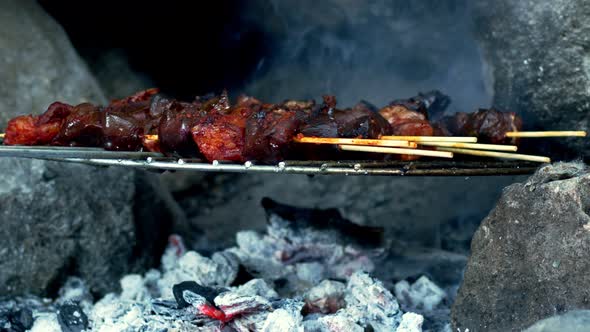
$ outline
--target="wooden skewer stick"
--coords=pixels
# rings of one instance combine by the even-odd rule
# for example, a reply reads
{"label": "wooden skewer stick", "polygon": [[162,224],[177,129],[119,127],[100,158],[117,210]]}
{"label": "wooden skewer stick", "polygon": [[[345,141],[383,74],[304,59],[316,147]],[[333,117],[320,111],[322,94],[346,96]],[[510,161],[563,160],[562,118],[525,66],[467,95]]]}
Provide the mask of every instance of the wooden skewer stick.
{"label": "wooden skewer stick", "polygon": [[587,135],[586,131],[523,131],[521,132],[507,132],[505,137],[563,137],[586,137]]}
{"label": "wooden skewer stick", "polygon": [[367,146],[345,145],[339,145],[340,149],[346,151],[366,152],[377,153],[395,154],[410,155],[414,155],[434,157],[449,158],[453,158],[453,153],[449,152],[442,151],[424,150],[415,149],[393,148],[383,147]]}
{"label": "wooden skewer stick", "polygon": [[334,138],[312,137],[295,137],[294,141],[298,143],[330,144],[360,145],[361,146],[373,146],[396,147],[401,147],[416,148],[417,144],[414,142],[409,142],[406,140],[391,140],[369,139],[343,138]]}
{"label": "wooden skewer stick", "polygon": [[550,163],[551,161],[549,157],[532,155],[519,154],[502,152],[477,150],[457,148],[441,147],[437,147],[437,150],[442,151],[452,152],[458,154],[474,155],[475,156],[491,157],[507,159],[513,159],[529,161],[535,162]]}
{"label": "wooden skewer stick", "polygon": [[442,136],[381,136],[381,140],[404,140],[416,142],[456,142],[477,143],[477,137],[464,137]]}
{"label": "wooden skewer stick", "polygon": [[432,146],[443,147],[464,148],[482,150],[509,151],[514,152],[518,150],[517,146],[513,145],[486,144],[470,143],[446,142],[419,142],[418,144],[422,146]]}
{"label": "wooden skewer stick", "polygon": [[154,135],[148,134],[147,135],[143,135],[143,138],[149,140],[158,140],[159,138],[157,134],[152,134]]}

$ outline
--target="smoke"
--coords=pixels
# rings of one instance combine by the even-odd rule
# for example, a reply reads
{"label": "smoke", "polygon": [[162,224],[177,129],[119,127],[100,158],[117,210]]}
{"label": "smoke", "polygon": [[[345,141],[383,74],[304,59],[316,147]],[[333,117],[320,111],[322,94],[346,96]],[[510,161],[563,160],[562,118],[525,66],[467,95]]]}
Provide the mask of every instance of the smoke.
{"label": "smoke", "polygon": [[350,105],[364,99],[381,106],[395,98],[409,97],[420,91],[439,89],[453,98],[452,111],[469,111],[490,105],[491,97],[485,90],[481,58],[473,35],[468,0],[440,1],[375,0],[371,1],[351,0],[319,0],[302,2],[297,0],[250,1],[245,14],[251,23],[257,25],[270,36],[273,52],[261,59],[254,75],[245,86],[245,92],[270,101],[278,101],[288,98],[318,98],[325,93],[336,94],[341,105]]}

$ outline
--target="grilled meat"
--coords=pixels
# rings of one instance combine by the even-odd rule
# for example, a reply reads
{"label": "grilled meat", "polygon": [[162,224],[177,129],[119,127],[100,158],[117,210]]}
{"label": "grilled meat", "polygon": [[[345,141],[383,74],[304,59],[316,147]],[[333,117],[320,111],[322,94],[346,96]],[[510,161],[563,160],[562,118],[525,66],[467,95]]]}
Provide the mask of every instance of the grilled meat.
{"label": "grilled meat", "polygon": [[245,135],[245,142],[243,154],[246,160],[270,162],[275,162],[286,159],[291,149],[292,139],[307,116],[304,110],[294,109],[290,110],[281,106],[274,106],[274,107],[263,109],[253,112],[246,122]]}
{"label": "grilled meat", "polygon": [[212,112],[191,129],[194,141],[197,145],[200,152],[204,155],[207,160],[230,161],[241,162],[246,161],[243,153],[244,149],[245,135],[245,131],[247,119],[253,112],[255,108],[243,107],[237,107],[227,114]]}
{"label": "grilled meat", "polygon": [[495,109],[481,109],[474,113],[457,113],[452,116],[446,116],[436,123],[437,133],[442,135],[447,134],[458,136],[477,136],[482,143],[503,144],[508,144],[515,143],[515,139],[505,137],[506,132],[522,130],[522,119],[513,112],[502,112]]}
{"label": "grilled meat", "polygon": [[103,143],[104,114],[103,110],[96,106],[89,103],[84,103],[73,107],[72,111],[65,120],[59,132],[52,141],[53,145],[70,146],[101,147]]}
{"label": "grilled meat", "polygon": [[521,119],[513,113],[505,113],[494,110],[481,110],[472,114],[461,113],[440,118],[431,124],[428,117],[439,117],[449,103],[449,98],[435,91],[404,100],[396,100],[380,110],[363,100],[352,108],[338,109],[336,97],[328,95],[324,96],[322,105],[316,105],[314,101],[287,100],[279,104],[266,104],[250,96],[240,96],[234,105],[230,104],[227,93],[197,98],[191,103],[167,99],[157,95],[158,89],[148,89],[126,98],[115,100],[103,108],[87,103],[73,106],[58,102],[54,103],[40,116],[19,116],[9,121],[4,143],[8,145],[53,145],[103,147],[109,150],[135,151],[140,150],[155,151],[170,155],[185,157],[202,156],[208,160],[243,162],[247,160],[272,163],[290,158],[322,159],[331,158],[378,158],[383,157],[364,154],[344,154],[332,146],[314,146],[291,143],[295,135],[322,137],[361,138],[378,138],[383,135],[420,136],[445,135],[478,136],[483,142],[507,143],[504,132],[519,130],[522,125]]}
{"label": "grilled meat", "polygon": [[10,120],[7,127],[4,143],[8,145],[46,145],[51,143],[58,134],[65,120],[72,111],[73,107],[67,104],[59,102],[53,102],[44,113],[39,116],[26,115],[17,117]]}
{"label": "grilled meat", "polygon": [[376,112],[374,107],[366,102],[361,102],[351,109],[340,110],[335,108],[336,104],[336,99],[332,96],[324,96],[324,103],[318,115],[312,117],[303,125],[300,131],[304,136],[327,137],[358,138],[377,138],[382,135],[387,135],[391,134],[391,127],[387,122],[380,114]]}
{"label": "grilled meat", "polygon": [[175,101],[160,100],[154,108],[163,108],[162,115],[159,121],[157,130],[159,141],[159,147],[160,151],[168,155],[187,156],[193,157],[198,155],[199,151],[196,144],[193,139],[191,129],[202,119],[205,114],[198,106],[194,104]]}
{"label": "grilled meat", "polygon": [[133,96],[120,100],[114,101],[105,108],[104,113],[103,144],[105,149],[110,150],[132,151],[141,149],[143,146],[143,137],[152,131],[157,125],[159,121],[159,114],[152,114],[150,104],[150,100],[157,90],[151,89],[139,93]]}

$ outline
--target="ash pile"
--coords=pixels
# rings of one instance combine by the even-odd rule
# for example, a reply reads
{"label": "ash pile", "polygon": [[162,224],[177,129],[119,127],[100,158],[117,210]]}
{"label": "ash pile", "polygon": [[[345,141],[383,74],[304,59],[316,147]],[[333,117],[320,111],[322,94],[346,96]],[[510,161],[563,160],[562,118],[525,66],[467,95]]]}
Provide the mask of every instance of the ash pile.
{"label": "ash pile", "polygon": [[341,217],[337,211],[294,208],[266,199],[262,201],[268,217],[266,232],[243,231],[236,233],[236,246],[208,255],[187,249],[180,236],[171,235],[159,269],[140,274],[125,275],[120,281],[121,292],[108,294],[95,302],[83,280],[73,277],[68,280],[55,300],[32,297],[14,298],[0,302],[0,331],[67,332],[78,331],[224,331],[289,331],[332,332],[357,331],[449,331],[448,318],[449,293],[423,276],[414,281],[383,282],[374,277],[385,256],[381,229],[357,225]]}

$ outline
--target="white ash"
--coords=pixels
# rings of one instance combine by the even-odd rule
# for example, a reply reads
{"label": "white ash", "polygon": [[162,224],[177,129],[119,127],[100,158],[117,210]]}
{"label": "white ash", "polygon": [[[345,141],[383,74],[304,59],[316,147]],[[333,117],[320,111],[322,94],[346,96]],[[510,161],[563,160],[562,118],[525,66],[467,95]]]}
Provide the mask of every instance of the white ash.
{"label": "white ash", "polygon": [[395,332],[422,332],[422,325],[424,321],[424,316],[415,313],[409,312],[402,315],[402,318],[400,324]]}
{"label": "white ash", "polygon": [[304,322],[304,331],[307,332],[363,332],[366,330],[354,321],[348,317],[339,315],[329,315],[318,318],[317,320],[307,321]]}
{"label": "white ash", "polygon": [[220,308],[226,315],[233,316],[245,313],[254,313],[262,311],[270,311],[272,307],[270,301],[262,296],[254,295],[243,295],[237,292],[232,291],[228,291],[217,296],[214,301],[216,306]]}
{"label": "white ash", "polygon": [[335,313],[346,305],[344,298],[346,288],[345,284],[337,281],[329,280],[324,280],[316,286],[312,288],[306,293],[304,297],[306,304],[306,311],[310,313],[320,313],[324,314]]}
{"label": "white ash", "polygon": [[411,284],[407,281],[403,280],[395,284],[394,289],[394,293],[404,311],[411,311],[423,315],[425,322],[431,331],[447,331],[450,318],[450,301],[454,291],[453,287],[444,290],[437,285],[424,275]]}
{"label": "white ash", "polygon": [[[81,304],[89,320],[89,330],[104,332],[118,331],[173,332],[195,331],[200,332],[283,331],[294,332],[323,332],[392,331],[407,332],[422,331],[424,317],[415,313],[404,313],[407,304],[411,302],[422,309],[435,308],[446,295],[425,277],[413,284],[398,283],[399,300],[380,282],[367,273],[375,267],[372,258],[379,251],[343,244],[335,232],[304,227],[289,229],[289,223],[279,218],[271,218],[266,234],[245,231],[237,234],[237,246],[206,257],[194,251],[186,251],[179,237],[174,237],[162,258],[161,270],[151,270],[143,275],[133,274],[121,278],[121,292],[108,294],[93,305],[88,290],[83,282],[68,282],[60,292],[60,301],[74,301]],[[181,291],[186,307],[180,306],[172,291],[173,285],[191,280],[201,286],[215,291],[212,295],[198,294],[189,290]],[[242,265],[256,278],[237,286],[232,286]],[[42,326],[54,326],[50,310],[43,315],[37,314],[35,324]]]}
{"label": "white ash", "polygon": [[269,299],[278,299],[279,297],[278,293],[271,287],[267,283],[267,282],[262,279],[252,279],[244,284],[235,288],[234,291],[239,294],[252,296],[257,295]]}
{"label": "white ash", "polygon": [[390,331],[392,327],[398,327],[402,314],[397,301],[390,291],[385,288],[381,282],[362,272],[356,272],[350,278],[347,285],[347,292],[345,296],[346,307],[342,310],[350,317],[364,327],[371,326],[375,332]]}
{"label": "white ash", "polygon": [[266,319],[262,328],[262,331],[267,332],[281,331],[288,332],[304,332],[303,321],[303,317],[301,313],[304,303],[298,300],[284,300],[277,309],[267,315]]}
{"label": "white ash", "polygon": [[422,276],[411,285],[405,280],[403,280],[395,284],[394,291],[397,298],[403,305],[404,307],[411,308],[416,310],[431,311],[437,308],[447,296],[446,292],[426,277],[426,276]]}
{"label": "white ash", "polygon": [[236,255],[249,272],[258,277],[268,280],[286,279],[287,283],[278,292],[283,295],[300,294],[324,279],[330,278],[337,279],[346,279],[353,273],[360,270],[370,272],[374,270],[375,265],[372,259],[382,253],[382,249],[365,249],[343,242],[340,233],[334,231],[303,226],[291,227],[291,223],[275,215],[270,215],[266,234],[261,234],[251,231],[243,231],[238,233],[236,237],[237,246],[228,250]]}
{"label": "white ash", "polygon": [[30,330],[30,332],[62,332],[62,329],[58,321],[56,313],[44,313],[37,315],[33,326]]}
{"label": "white ash", "polygon": [[235,278],[237,274],[239,262],[237,257],[233,253],[226,251],[213,254],[211,258],[205,257],[194,251],[189,251],[180,257],[177,257],[177,252],[176,247],[166,250],[163,260],[163,273],[162,277],[158,282],[158,286],[160,291],[160,295],[164,297],[171,297],[172,286],[183,281],[191,280],[205,286],[228,286]]}

